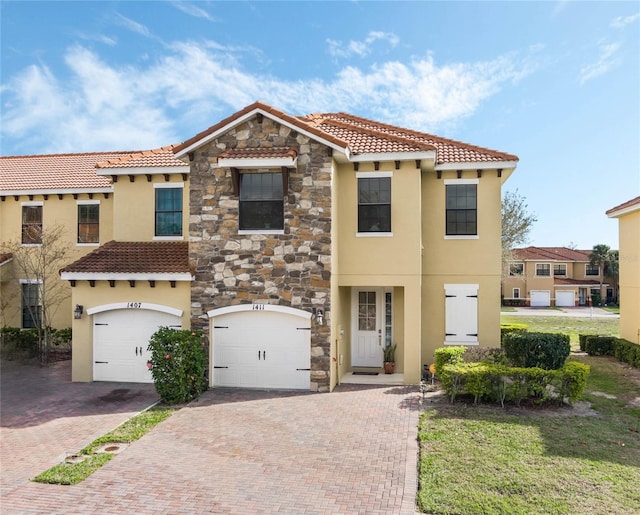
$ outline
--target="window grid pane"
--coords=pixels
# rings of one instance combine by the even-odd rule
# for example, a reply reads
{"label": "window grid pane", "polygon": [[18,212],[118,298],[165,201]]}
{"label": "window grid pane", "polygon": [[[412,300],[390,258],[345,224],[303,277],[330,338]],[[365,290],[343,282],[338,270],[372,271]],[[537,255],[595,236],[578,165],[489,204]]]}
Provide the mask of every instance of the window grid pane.
{"label": "window grid pane", "polygon": [[358,321],[358,327],[360,331],[376,331],[376,292],[359,292]]}
{"label": "window grid pane", "polygon": [[461,185],[446,185],[446,235],[477,235],[477,184],[463,184]]}
{"label": "window grid pane", "polygon": [[283,178],[282,173],[242,173],[240,181],[239,226],[240,230],[284,230],[284,207]]}
{"label": "window grid pane", "polygon": [[156,188],[155,236],[182,236],[182,188]]}
{"label": "window grid pane", "polygon": [[22,244],[38,244],[42,243],[42,206],[22,206]]}
{"label": "window grid pane", "polygon": [[99,243],[99,204],[93,205],[78,205],[78,243]]}
{"label": "window grid pane", "polygon": [[358,232],[391,232],[391,177],[381,177],[379,178],[358,178]]}

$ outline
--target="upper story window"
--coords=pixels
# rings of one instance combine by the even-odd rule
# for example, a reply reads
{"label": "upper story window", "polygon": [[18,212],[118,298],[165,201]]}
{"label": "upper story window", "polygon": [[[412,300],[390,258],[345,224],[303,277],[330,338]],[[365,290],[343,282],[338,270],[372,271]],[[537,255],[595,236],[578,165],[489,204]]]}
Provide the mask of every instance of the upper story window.
{"label": "upper story window", "polygon": [[540,263],[536,264],[536,276],[550,276],[550,264],[545,264]]}
{"label": "upper story window", "polygon": [[182,236],[182,231],[183,185],[176,186],[177,183],[162,183],[154,185],[155,189],[155,237],[178,237]]}
{"label": "upper story window", "polygon": [[378,173],[365,173],[357,175],[358,189],[358,233],[391,233],[391,173],[381,172]]}
{"label": "upper story window", "polygon": [[452,180],[450,181],[445,181],[446,189],[446,236],[477,236],[477,182],[470,180]]}
{"label": "upper story window", "polygon": [[89,202],[85,203],[78,203],[78,233],[77,242],[80,244],[84,244],[99,243],[99,202]]}
{"label": "upper story window", "polygon": [[522,263],[512,263],[510,266],[509,275],[512,276],[519,276],[523,275],[524,271],[524,264]]}
{"label": "upper story window", "polygon": [[239,230],[284,230],[284,206],[283,173],[261,173],[240,173],[239,215]]}
{"label": "upper story window", "polygon": [[43,208],[42,203],[37,204],[22,204],[22,244],[42,244],[42,230]]}
{"label": "upper story window", "polygon": [[567,265],[565,264],[554,264],[554,276],[566,276],[567,274]]}
{"label": "upper story window", "polygon": [[587,264],[586,266],[585,273],[586,276],[598,276],[599,274],[599,267],[600,266],[596,265]]}

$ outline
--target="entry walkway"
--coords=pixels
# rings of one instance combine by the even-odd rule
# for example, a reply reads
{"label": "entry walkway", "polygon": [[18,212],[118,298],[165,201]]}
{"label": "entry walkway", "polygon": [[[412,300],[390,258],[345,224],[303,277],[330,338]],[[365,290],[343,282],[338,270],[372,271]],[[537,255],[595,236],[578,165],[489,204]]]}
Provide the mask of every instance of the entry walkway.
{"label": "entry walkway", "polygon": [[5,388],[13,387],[3,374],[2,439],[2,513],[322,513],[413,514],[416,494],[417,425],[421,399],[417,387],[401,386],[342,385],[329,394],[216,389],[206,392],[199,400],[183,408],[77,486],[40,485],[27,480],[54,463],[63,450],[74,450],[117,424],[131,412],[124,410],[83,411],[97,400],[91,389],[109,387],[109,383],[65,384],[62,398],[53,399],[50,409],[32,408],[37,398],[55,391],[54,383],[27,394],[29,380],[23,383],[24,417],[21,421],[20,406],[5,400]]}

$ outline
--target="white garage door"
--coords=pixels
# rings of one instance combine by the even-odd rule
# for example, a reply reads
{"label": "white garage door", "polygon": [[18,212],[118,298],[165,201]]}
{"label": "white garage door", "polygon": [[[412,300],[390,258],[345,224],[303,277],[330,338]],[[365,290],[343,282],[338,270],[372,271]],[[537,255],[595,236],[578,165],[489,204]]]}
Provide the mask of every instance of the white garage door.
{"label": "white garage door", "polygon": [[535,307],[546,307],[550,306],[550,291],[538,291],[532,290],[530,293],[530,306]]}
{"label": "white garage door", "polygon": [[575,307],[575,296],[574,291],[556,291],[556,306],[563,307]]}
{"label": "white garage door", "polygon": [[310,318],[290,314],[296,310],[291,309],[287,312],[263,309],[245,308],[243,310],[215,315],[215,310],[209,313],[212,318],[212,335],[213,359],[211,364],[213,373],[212,382],[213,386],[275,389],[310,389]]}
{"label": "white garage door", "polygon": [[147,366],[151,353],[146,350],[151,336],[161,326],[180,328],[180,317],[162,312],[140,309],[117,309],[94,314],[94,324],[93,377],[94,381],[109,381],[147,383],[154,382],[151,373]]}

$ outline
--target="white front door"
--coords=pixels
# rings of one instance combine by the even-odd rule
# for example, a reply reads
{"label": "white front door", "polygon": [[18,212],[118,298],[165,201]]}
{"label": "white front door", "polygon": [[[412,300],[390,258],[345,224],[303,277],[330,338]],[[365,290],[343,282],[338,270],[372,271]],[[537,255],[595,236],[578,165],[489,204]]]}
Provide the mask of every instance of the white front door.
{"label": "white front door", "polygon": [[351,350],[351,367],[383,367],[383,347],[392,341],[392,299],[391,292],[386,291],[382,288],[353,288],[352,293],[352,327]]}

